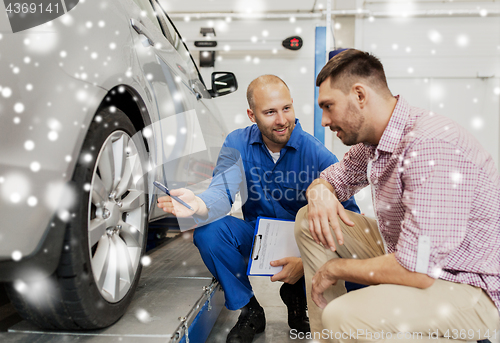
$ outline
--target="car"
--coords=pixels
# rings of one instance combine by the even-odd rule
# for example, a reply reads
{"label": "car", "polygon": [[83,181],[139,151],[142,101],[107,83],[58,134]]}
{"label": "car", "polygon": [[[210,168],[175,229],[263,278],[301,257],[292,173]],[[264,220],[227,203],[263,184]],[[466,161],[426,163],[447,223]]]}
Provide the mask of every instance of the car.
{"label": "car", "polygon": [[[237,91],[236,77],[230,72],[213,72],[211,90],[207,88],[184,42],[157,0],[86,0],[67,5],[67,12],[44,24],[20,30],[15,24],[15,10],[0,18],[0,96],[0,282],[4,282],[11,301],[21,316],[40,327],[48,329],[82,330],[102,328],[113,324],[123,315],[131,301],[140,277],[149,223],[163,218],[167,215],[155,205],[160,192],[153,187],[154,180],[173,188],[187,186],[199,191],[207,187],[220,149],[228,132],[212,98]],[[30,14],[17,12],[26,21]]]}

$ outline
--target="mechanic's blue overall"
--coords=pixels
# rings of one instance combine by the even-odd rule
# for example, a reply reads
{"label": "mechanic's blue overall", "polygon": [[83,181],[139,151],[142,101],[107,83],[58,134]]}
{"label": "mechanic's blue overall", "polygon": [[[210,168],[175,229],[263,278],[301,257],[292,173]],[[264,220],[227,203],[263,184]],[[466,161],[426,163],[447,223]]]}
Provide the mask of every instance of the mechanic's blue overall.
{"label": "mechanic's blue overall", "polygon": [[[209,210],[208,219],[195,218],[199,225],[194,232],[194,243],[198,248],[204,262],[213,275],[221,284],[225,294],[225,306],[231,310],[239,309],[248,303],[253,293],[246,271],[251,249],[256,220],[260,216],[294,220],[299,209],[307,204],[305,192],[310,183],[319,176],[320,172],[338,160],[320,141],[304,131],[296,118],[296,125],[287,144],[280,152],[280,157],[275,164],[263,140],[257,125],[236,130],[228,135],[221,150],[210,187],[199,196],[205,203]],[[234,197],[239,190],[244,204],[242,208],[245,220],[226,215],[230,210]],[[347,209],[359,213],[359,209],[353,198],[341,204]]]}

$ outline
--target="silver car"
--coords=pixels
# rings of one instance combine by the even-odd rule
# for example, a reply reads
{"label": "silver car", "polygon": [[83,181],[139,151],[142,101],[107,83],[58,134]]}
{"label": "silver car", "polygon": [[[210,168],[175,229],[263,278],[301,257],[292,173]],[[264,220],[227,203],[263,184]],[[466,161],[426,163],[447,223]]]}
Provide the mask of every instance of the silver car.
{"label": "silver car", "polygon": [[211,99],[234,91],[238,88],[234,75],[228,72],[212,74],[212,88],[207,89],[183,41],[157,0],[87,0],[73,3],[63,2],[68,12],[47,23],[11,34],[4,33],[15,31],[13,20],[0,15],[0,64],[0,282],[5,282],[12,302],[23,317],[44,328],[75,329],[94,329],[111,325],[123,315],[132,298],[140,276],[149,223],[166,215],[155,206],[157,194],[153,189],[153,181],[157,180],[173,188],[185,186],[202,189],[206,187],[227,131]]}

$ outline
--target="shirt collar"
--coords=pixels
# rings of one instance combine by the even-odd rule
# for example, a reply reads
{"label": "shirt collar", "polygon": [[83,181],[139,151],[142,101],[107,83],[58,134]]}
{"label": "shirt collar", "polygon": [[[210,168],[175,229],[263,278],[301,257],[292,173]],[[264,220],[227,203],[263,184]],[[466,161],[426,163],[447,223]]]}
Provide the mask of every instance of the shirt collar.
{"label": "shirt collar", "polygon": [[[293,148],[297,150],[299,148],[300,144],[300,139],[302,135],[303,131],[303,130],[299,121],[296,117],[295,122],[295,126],[293,130],[290,138],[285,147],[289,147]],[[257,143],[260,144],[264,144],[261,133],[257,126],[256,124],[254,130],[252,130],[249,141],[249,144],[253,144]]]}
{"label": "shirt collar", "polygon": [[398,95],[396,98],[398,100],[396,105],[394,109],[389,122],[383,133],[378,145],[377,146],[377,150],[379,150],[390,153],[393,153],[395,149],[399,144],[403,138],[404,134],[404,130],[409,116],[410,110],[409,105],[404,98]]}

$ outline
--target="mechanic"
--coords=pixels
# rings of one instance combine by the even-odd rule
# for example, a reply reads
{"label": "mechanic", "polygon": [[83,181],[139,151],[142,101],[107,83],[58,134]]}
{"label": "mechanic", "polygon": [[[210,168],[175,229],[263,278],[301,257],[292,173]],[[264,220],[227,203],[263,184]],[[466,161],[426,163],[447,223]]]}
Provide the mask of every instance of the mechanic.
{"label": "mechanic", "polygon": [[[349,49],[333,57],[317,76],[317,84],[320,88],[318,102],[323,111],[322,125],[334,130],[345,145],[353,145],[341,162],[333,165],[321,173],[320,178],[312,182],[307,191],[308,205],[298,212],[295,231],[304,266],[312,335],[335,342],[380,341],[384,339],[405,340],[419,332],[428,341],[449,339],[476,340],[492,337],[499,325],[500,287],[500,177],[491,157],[467,131],[450,119],[409,105],[402,96],[393,96],[388,87],[383,67],[377,58],[365,52]],[[373,201],[377,221],[345,210],[339,203],[370,184],[372,188]],[[368,287],[346,294],[342,280],[377,286]]]}
{"label": "mechanic", "polygon": [[[299,209],[307,204],[305,192],[310,183],[327,167],[339,160],[315,138],[303,130],[294,112],[293,102],[287,85],[279,77],[272,75],[263,75],[251,82],[247,89],[248,116],[255,125],[233,131],[227,137],[221,150],[210,186],[206,191],[196,196],[188,189],[171,190],[171,195],[178,196],[192,207],[194,212],[167,196],[159,198],[158,206],[166,212],[172,213],[179,218],[193,215],[198,224],[194,232],[194,243],[198,248],[205,264],[222,286],[225,296],[225,306],[230,310],[242,309],[237,323],[227,336],[227,342],[252,342],[255,334],[265,330],[265,313],[254,295],[249,279],[246,273],[257,216],[294,220]],[[284,281],[279,293],[288,308],[288,323],[291,328],[301,332],[309,332],[309,321],[307,317],[302,262],[300,258],[291,257],[271,262],[273,266],[283,266],[282,271],[271,277],[271,281]],[[237,191],[242,195],[244,220],[228,215]],[[342,203],[350,211],[360,212],[352,197]]]}

